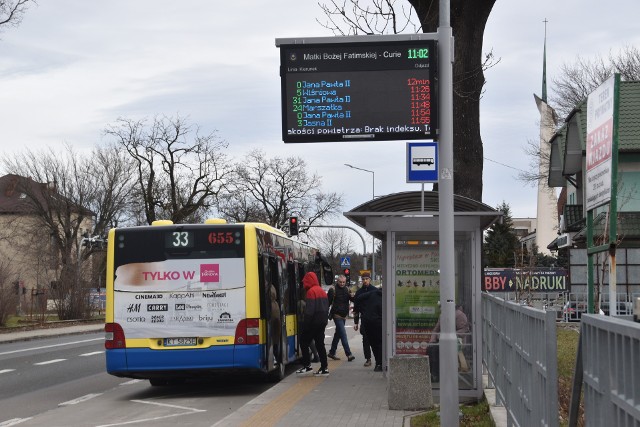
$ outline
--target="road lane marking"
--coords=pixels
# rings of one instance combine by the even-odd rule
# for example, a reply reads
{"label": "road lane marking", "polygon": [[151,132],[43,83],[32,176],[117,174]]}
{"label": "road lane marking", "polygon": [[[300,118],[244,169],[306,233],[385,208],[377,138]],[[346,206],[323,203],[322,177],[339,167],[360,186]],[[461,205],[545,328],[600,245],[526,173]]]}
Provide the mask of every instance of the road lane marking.
{"label": "road lane marking", "polygon": [[200,412],[206,412],[206,410],[202,410],[194,408],[186,407],[182,406],[163,403],[140,400],[130,400],[133,402],[145,404],[154,405],[173,408],[186,410],[191,411],[195,413]]}
{"label": "road lane marking", "polygon": [[51,360],[42,362],[34,363],[34,365],[46,365],[60,362],[68,360],[66,359],[53,359]]}
{"label": "road lane marking", "polygon": [[59,407],[64,406],[74,405],[91,399],[99,396],[103,394],[101,393],[94,394],[96,393],[92,394],[88,394],[72,400],[58,404]]}
{"label": "road lane marking", "polygon": [[44,346],[27,348],[23,349],[4,352],[0,352],[0,356],[5,355],[19,353],[29,351],[38,350],[70,345],[90,342],[95,341],[104,341],[104,338],[93,338],[95,339],[90,339],[70,342],[66,343],[55,344]]}
{"label": "road lane marking", "polygon": [[105,352],[103,351],[96,351],[94,352],[86,353],[78,355],[81,357],[84,357],[96,355],[102,354]]}
{"label": "road lane marking", "polygon": [[32,417],[28,417],[30,418],[16,418],[5,421],[1,423],[0,422],[0,427],[8,427],[13,426],[32,419]]}
{"label": "road lane marking", "polygon": [[208,411],[199,409],[181,406],[141,400],[131,400],[131,402],[144,404],[155,405],[163,407],[179,409],[187,411],[181,413],[171,414],[164,416],[142,419],[133,420],[119,423],[102,425],[96,427],[110,427],[126,425],[131,424],[136,424],[151,421],[156,421],[184,415],[188,415]]}
{"label": "road lane marking", "polygon": [[[11,372],[16,370],[14,369],[2,369],[4,370],[0,370],[0,374]],[[0,425],[1,427],[1,423]]]}
{"label": "road lane marking", "polygon": [[121,383],[120,386],[129,385],[144,381],[145,380],[138,379],[135,379],[131,380]]}

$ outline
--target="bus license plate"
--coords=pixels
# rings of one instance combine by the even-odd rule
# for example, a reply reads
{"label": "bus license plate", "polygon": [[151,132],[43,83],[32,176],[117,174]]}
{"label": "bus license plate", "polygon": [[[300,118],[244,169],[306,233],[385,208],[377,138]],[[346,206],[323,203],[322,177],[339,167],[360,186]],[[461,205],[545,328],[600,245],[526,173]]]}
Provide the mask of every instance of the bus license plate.
{"label": "bus license plate", "polygon": [[194,337],[184,337],[180,338],[165,338],[164,341],[164,346],[170,347],[173,346],[195,346],[196,344],[196,338]]}

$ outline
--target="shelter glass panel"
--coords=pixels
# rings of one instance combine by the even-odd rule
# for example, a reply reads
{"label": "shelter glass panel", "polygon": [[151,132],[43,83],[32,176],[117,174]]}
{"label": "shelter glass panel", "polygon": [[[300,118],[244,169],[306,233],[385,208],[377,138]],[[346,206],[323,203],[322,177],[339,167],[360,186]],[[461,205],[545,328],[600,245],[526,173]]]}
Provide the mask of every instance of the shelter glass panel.
{"label": "shelter glass panel", "polygon": [[[439,388],[439,361],[440,271],[439,242],[424,236],[397,235],[395,243],[394,281],[395,293],[395,329],[394,355],[429,355],[430,367],[434,388]],[[458,358],[459,390],[476,388],[473,372],[474,360],[472,323],[474,304],[474,294],[472,274],[471,238],[461,235],[456,236],[455,246],[456,266],[455,276],[456,314],[456,333],[458,337]]]}

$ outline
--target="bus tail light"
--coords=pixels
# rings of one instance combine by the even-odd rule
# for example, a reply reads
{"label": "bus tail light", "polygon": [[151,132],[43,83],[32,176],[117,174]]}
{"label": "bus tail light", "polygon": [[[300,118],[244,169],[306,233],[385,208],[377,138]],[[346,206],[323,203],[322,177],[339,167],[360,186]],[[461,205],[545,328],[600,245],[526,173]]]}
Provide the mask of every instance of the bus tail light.
{"label": "bus tail light", "polygon": [[105,323],[105,349],[114,349],[125,348],[125,343],[126,341],[123,329],[118,323]]}
{"label": "bus tail light", "polygon": [[251,318],[249,319],[242,319],[239,323],[236,329],[235,342],[237,344],[259,344],[259,319],[255,318]]}

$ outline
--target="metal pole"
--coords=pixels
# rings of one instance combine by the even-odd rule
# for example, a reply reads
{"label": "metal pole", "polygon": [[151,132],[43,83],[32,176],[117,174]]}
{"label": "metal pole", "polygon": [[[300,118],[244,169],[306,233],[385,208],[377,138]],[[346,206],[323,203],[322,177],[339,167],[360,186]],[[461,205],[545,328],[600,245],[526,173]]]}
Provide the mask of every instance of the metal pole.
{"label": "metal pole", "polygon": [[[372,234],[372,270],[371,274],[372,276],[372,280],[375,281],[376,280],[375,267],[375,253],[376,249],[375,244],[375,238]],[[372,201],[375,200],[375,173],[371,170],[372,176]]]}
{"label": "metal pole", "polygon": [[366,245],[365,240],[361,233],[356,229],[352,227],[348,226],[338,225],[328,226],[330,225],[307,225],[304,227],[313,228],[344,228],[349,229],[357,233],[361,239],[362,240],[363,248],[363,267],[366,271],[367,266]]}
{"label": "metal pole", "polygon": [[[371,170],[366,169],[354,166],[350,164],[343,164],[350,168],[359,170],[367,172],[372,174],[372,200],[376,199],[375,198],[375,172]],[[375,280],[375,238],[372,234],[372,265],[371,272],[372,280]],[[366,271],[366,260],[364,268]]]}
{"label": "metal pole", "polygon": [[439,183],[439,228],[440,250],[440,297],[441,307],[440,360],[440,382],[441,426],[459,426],[459,394],[458,385],[457,338],[455,331],[455,273],[453,169],[453,59],[453,38],[450,23],[450,0],[440,0],[439,7],[438,47],[440,90],[439,98],[440,110],[440,133],[439,154],[440,162]]}

